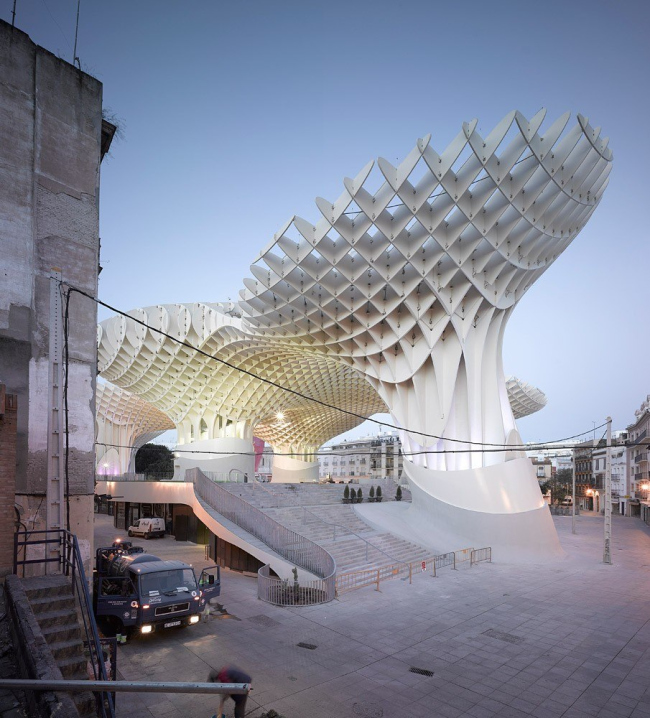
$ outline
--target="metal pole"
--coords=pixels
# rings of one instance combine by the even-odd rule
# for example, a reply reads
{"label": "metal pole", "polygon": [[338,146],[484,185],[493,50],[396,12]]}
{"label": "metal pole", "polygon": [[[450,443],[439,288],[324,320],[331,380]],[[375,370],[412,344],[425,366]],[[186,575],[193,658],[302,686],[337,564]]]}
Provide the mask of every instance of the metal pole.
{"label": "metal pole", "polygon": [[[66,501],[65,488],[64,439],[65,427],[63,387],[63,343],[62,306],[60,293],[61,271],[57,268],[53,268],[50,277],[49,347],[48,404],[47,476],[46,493],[46,528],[51,531],[65,529],[65,505]],[[55,558],[60,555],[59,548],[47,547],[47,558]],[[46,573],[58,570],[48,563],[45,568]]]}
{"label": "metal pole", "polygon": [[117,681],[67,680],[0,679],[0,688],[17,688],[25,690],[35,690],[73,692],[85,691],[102,692],[137,692],[170,693],[240,694],[248,694],[251,684],[240,683],[139,682]]}
{"label": "metal pole", "polygon": [[77,56],[77,48],[78,30],[79,24],[80,0],[78,0],[77,13],[76,18],[76,22],[75,37],[73,55],[73,66],[78,62],[79,69],[81,69],[79,58]]}
{"label": "metal pole", "polygon": [[13,4],[12,15],[12,29],[13,29],[15,25],[16,5],[17,0],[14,0]]}
{"label": "metal pole", "polygon": [[611,549],[611,423],[612,421],[611,417],[607,417],[607,443],[606,456],[605,479],[605,500],[604,523],[604,546],[603,563],[608,564],[612,564]]}
{"label": "metal pole", "polygon": [[576,486],[575,463],[575,448],[572,451],[572,533],[575,534],[576,532],[575,509],[576,499]]}

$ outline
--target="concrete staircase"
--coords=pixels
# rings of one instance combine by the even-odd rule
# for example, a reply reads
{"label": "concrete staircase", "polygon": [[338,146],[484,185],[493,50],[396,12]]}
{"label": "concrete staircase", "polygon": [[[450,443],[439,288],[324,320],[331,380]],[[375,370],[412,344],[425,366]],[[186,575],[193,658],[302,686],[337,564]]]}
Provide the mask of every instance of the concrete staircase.
{"label": "concrete staircase", "polygon": [[[220,485],[265,513],[279,523],[322,546],[335,558],[339,574],[384,566],[395,563],[417,563],[430,556],[430,551],[386,532],[377,531],[363,521],[354,510],[354,505],[342,504],[344,486],[339,484],[261,484],[225,483]],[[382,482],[373,482],[374,487],[381,484],[385,502],[389,490],[388,498],[394,500],[395,486],[392,481],[386,488]],[[410,500],[410,492],[403,488],[403,500]],[[367,500],[370,486],[362,486]]]}
{"label": "concrete staircase", "polygon": [[[53,575],[23,579],[22,582],[33,613],[55,661],[64,679],[85,680],[89,679],[87,668],[88,661],[85,650],[74,597],[69,579],[64,576]],[[80,718],[96,717],[96,705],[94,696],[90,691],[70,694],[77,708]]]}

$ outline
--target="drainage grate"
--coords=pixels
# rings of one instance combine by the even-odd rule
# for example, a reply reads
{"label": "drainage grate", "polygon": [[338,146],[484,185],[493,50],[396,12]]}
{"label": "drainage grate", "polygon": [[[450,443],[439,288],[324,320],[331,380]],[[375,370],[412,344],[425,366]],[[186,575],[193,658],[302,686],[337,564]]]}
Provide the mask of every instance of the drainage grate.
{"label": "drainage grate", "polygon": [[315,644],[306,643],[302,642],[295,644],[299,647],[311,650],[315,650],[318,646]]}
{"label": "drainage grate", "polygon": [[499,640],[513,644],[517,644],[521,643],[525,638],[511,634],[493,629],[490,629],[482,633],[484,635]]}
{"label": "drainage grate", "polygon": [[383,718],[384,714],[383,708],[377,704],[369,703],[359,704],[361,703],[353,703],[353,713],[357,716],[364,718]]}
{"label": "drainage grate", "polygon": [[410,672],[421,675],[430,677],[434,675],[434,672],[427,669],[420,668],[411,666],[409,669],[409,673]]}

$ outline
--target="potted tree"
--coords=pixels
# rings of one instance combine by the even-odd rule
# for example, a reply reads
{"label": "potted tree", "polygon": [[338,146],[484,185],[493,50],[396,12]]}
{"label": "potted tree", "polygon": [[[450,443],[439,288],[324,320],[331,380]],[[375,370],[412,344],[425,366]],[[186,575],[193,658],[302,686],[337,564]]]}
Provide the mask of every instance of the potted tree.
{"label": "potted tree", "polygon": [[356,492],[354,488],[353,487],[350,491],[350,501],[351,503],[355,503],[357,499],[356,498]]}
{"label": "potted tree", "polygon": [[395,501],[401,501],[402,499],[402,492],[401,485],[398,485],[397,488],[395,496]]}
{"label": "potted tree", "polygon": [[344,504],[349,504],[350,502],[350,490],[348,485],[346,483],[343,494],[343,498],[342,500]]}
{"label": "potted tree", "polygon": [[376,499],[375,497],[376,502],[381,502],[382,498],[382,495],[381,486],[378,486],[376,492]]}
{"label": "potted tree", "polygon": [[357,492],[357,502],[360,503],[364,500],[363,499],[362,489],[360,486]]}
{"label": "potted tree", "polygon": [[374,486],[371,486],[370,490],[369,491],[369,496],[368,501],[372,503],[373,502],[375,502],[375,491]]}

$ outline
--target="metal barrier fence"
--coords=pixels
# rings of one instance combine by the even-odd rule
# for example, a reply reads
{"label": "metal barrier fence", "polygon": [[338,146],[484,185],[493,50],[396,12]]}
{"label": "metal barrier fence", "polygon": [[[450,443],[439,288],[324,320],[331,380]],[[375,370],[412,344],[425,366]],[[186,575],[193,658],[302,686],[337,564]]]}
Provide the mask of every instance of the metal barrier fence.
{"label": "metal barrier fence", "polygon": [[450,552],[434,557],[434,566],[436,570],[443,568],[447,566],[451,566],[455,569],[456,565],[455,552]]}
{"label": "metal barrier fence", "polygon": [[143,481],[153,481],[153,478],[149,478],[146,474],[138,473],[127,473],[119,475],[99,474],[95,474],[95,481]]}
{"label": "metal barrier fence", "polygon": [[[50,570],[43,566],[45,573],[60,573],[70,578],[72,594],[76,601],[77,613],[82,626],[90,664],[96,681],[107,682],[107,675],[103,652],[99,637],[80,551],[76,536],[65,530],[17,531],[14,536],[13,571],[18,576],[18,567],[27,565],[36,564],[55,564]],[[114,718],[115,714],[112,693],[103,691],[95,692],[97,708],[97,715],[103,718]],[[45,546],[45,554],[42,558],[28,559],[28,546]],[[19,552],[22,546],[24,559],[19,559]]]}
{"label": "metal barrier fence", "polygon": [[471,554],[474,549],[471,547],[460,550],[455,551],[455,563],[454,568],[458,568],[459,564],[462,564],[466,562],[471,562]]}
{"label": "metal barrier fence", "polygon": [[478,549],[472,550],[470,556],[470,567],[482,561],[486,561],[491,562],[491,547],[485,547]]}
{"label": "metal barrier fence", "polygon": [[[573,507],[569,506],[557,506],[548,504],[551,515],[569,516],[573,516]],[[580,507],[576,503],[575,510],[575,515],[580,515]]]}
{"label": "metal barrier fence", "polygon": [[[334,600],[336,565],[334,558],[321,546],[280,524],[242,499],[212,481],[198,468],[186,471],[186,479],[193,481],[195,494],[221,515],[239,526],[260,540],[291,563],[319,577],[323,582],[324,595],[320,603]],[[261,590],[261,597],[267,595],[266,590]]]}
{"label": "metal barrier fence", "polygon": [[336,580],[336,595],[374,584],[378,591],[380,582],[396,578],[404,575],[409,577],[409,582],[412,582],[412,571],[411,564],[402,564],[391,564],[376,568],[371,568],[337,575]]}
{"label": "metal barrier fence", "polygon": [[266,565],[258,570],[258,599],[279,606],[304,606],[315,605],[327,602],[334,598],[336,577],[334,573],[325,578],[305,582],[295,581],[270,576],[270,566]]}
{"label": "metal barrier fence", "polygon": [[380,582],[403,576],[409,578],[409,583],[412,583],[413,574],[420,572],[430,572],[432,578],[437,577],[439,568],[451,566],[454,571],[458,565],[469,562],[470,566],[481,561],[491,561],[491,547],[476,550],[469,548],[430,557],[411,563],[390,564],[378,567],[340,574],[336,576],[336,595],[374,584],[378,591]]}
{"label": "metal barrier fence", "polygon": [[216,483],[253,483],[253,478],[249,478],[243,471],[237,470],[230,470],[232,471],[225,472],[203,471],[203,474]]}

